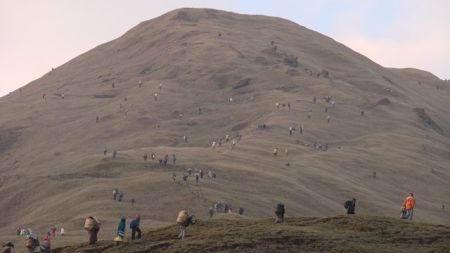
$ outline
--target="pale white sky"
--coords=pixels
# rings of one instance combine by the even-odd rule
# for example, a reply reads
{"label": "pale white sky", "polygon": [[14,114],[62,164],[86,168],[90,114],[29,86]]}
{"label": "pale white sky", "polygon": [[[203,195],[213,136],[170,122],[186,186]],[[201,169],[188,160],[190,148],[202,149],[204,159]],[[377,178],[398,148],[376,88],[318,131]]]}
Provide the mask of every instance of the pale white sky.
{"label": "pale white sky", "polygon": [[0,0],[0,97],[40,77],[51,69],[102,43],[115,39],[140,22],[163,14],[175,8],[188,7],[203,7],[227,10],[242,13],[271,15],[286,18],[331,37],[343,43],[384,66],[391,67],[414,67],[427,70],[445,79],[450,78],[449,58],[450,54],[450,0],[336,0],[311,1],[295,0],[256,0],[252,1],[224,0],[209,1],[205,0],[178,1],[172,0],[157,1],[143,0]]}

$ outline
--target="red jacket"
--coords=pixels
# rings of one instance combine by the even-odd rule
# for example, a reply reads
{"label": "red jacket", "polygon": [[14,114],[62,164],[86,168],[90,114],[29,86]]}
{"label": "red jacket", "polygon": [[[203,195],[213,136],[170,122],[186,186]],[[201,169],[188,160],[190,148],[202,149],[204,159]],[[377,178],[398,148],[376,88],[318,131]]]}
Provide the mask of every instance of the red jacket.
{"label": "red jacket", "polygon": [[409,196],[404,200],[403,205],[404,208],[405,206],[405,209],[410,210],[408,209],[413,209],[415,206],[415,198],[411,196]]}
{"label": "red jacket", "polygon": [[51,244],[50,237],[47,233],[43,238],[43,244],[45,245],[49,248],[51,248]]}

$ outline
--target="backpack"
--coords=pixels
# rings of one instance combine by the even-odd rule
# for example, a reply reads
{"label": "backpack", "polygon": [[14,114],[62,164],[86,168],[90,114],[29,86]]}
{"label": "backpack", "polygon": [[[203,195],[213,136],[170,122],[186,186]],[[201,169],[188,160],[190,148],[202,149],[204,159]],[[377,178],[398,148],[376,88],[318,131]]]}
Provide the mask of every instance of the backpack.
{"label": "backpack", "polygon": [[195,216],[194,215],[190,215],[187,220],[187,224],[192,225],[196,224],[197,221]]}
{"label": "backpack", "polygon": [[278,214],[284,214],[285,210],[284,204],[281,204],[281,203],[277,205],[275,213]]}

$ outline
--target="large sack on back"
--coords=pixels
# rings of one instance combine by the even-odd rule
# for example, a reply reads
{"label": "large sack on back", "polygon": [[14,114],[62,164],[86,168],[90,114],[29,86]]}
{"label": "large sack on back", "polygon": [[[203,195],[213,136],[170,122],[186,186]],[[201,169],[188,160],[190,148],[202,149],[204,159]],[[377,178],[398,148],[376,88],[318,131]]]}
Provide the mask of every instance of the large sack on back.
{"label": "large sack on back", "polygon": [[188,212],[185,210],[181,210],[178,215],[176,220],[178,224],[179,223],[180,224],[185,223],[185,222],[188,218]]}
{"label": "large sack on back", "polygon": [[278,215],[284,214],[285,210],[284,204],[281,204],[281,203],[277,205],[275,213]]}
{"label": "large sack on back", "polygon": [[89,217],[88,218],[87,217],[85,221],[84,228],[87,230],[92,230],[95,226],[97,223],[93,217]]}
{"label": "large sack on back", "polygon": [[34,245],[34,240],[31,238],[27,238],[25,242],[26,249],[27,248],[32,248]]}

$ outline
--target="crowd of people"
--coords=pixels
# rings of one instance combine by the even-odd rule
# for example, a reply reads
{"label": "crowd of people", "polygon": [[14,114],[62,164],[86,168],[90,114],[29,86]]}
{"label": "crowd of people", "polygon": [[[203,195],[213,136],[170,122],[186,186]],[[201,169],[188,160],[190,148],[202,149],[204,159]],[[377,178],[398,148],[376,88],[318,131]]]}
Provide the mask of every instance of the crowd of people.
{"label": "crowd of people", "polygon": [[[26,229],[18,228],[17,235],[25,237],[25,245],[30,253],[36,252],[51,253],[51,241],[57,237],[57,230],[56,226],[52,226],[40,239],[30,228]],[[88,216],[85,221],[84,228],[88,234],[88,242],[92,245],[97,243],[100,230],[102,225],[99,219],[94,216]],[[186,235],[186,229],[190,226],[196,224],[196,217],[185,210],[181,210],[178,214],[176,221],[179,226],[179,230],[178,239],[184,239]],[[194,178],[197,184],[206,177],[212,180],[216,179],[217,176],[215,171],[211,170],[206,171],[202,169],[194,168],[188,168],[181,178],[185,183],[190,178]],[[234,135],[227,134],[219,138],[214,138],[211,143],[211,148],[214,149],[221,147],[227,143],[232,151],[242,139],[242,135],[238,133]],[[400,218],[412,220],[416,202],[413,192],[406,197],[402,205]],[[158,159],[155,153],[148,154],[144,153],[143,157],[144,161],[148,161],[149,156],[152,161],[158,160],[160,167],[167,167],[171,156],[172,165],[176,166],[177,158],[174,152],[170,157],[168,153]],[[131,231],[131,241],[142,239],[141,220],[141,215],[136,215],[129,223],[129,228]],[[115,236],[113,240],[118,244],[126,242],[127,220],[124,216],[119,219]],[[232,213],[234,208],[230,204],[218,202],[208,209],[209,218],[213,218],[215,213]],[[334,120],[329,113],[330,108],[336,108],[336,99],[328,95],[324,99],[327,104],[323,109],[327,115],[325,119],[328,124],[333,124]],[[286,208],[282,202],[276,205],[274,213],[275,219],[275,223],[283,223],[285,218]],[[354,215],[356,212],[356,198],[344,202],[344,207],[348,215]],[[288,132],[291,137],[298,131],[302,135],[304,131],[303,125],[295,126],[293,125],[288,127]],[[290,111],[292,107],[290,102],[276,102],[275,105],[278,110],[286,110]],[[327,151],[329,147],[328,143],[323,143],[315,142],[311,145],[316,150]],[[2,253],[14,253],[14,244],[10,242],[4,242]],[[114,201],[122,201],[124,197],[124,193],[115,188],[113,191],[113,197]],[[162,83],[160,83],[157,91],[153,93],[153,98],[156,103],[161,98]],[[306,116],[309,121],[313,118],[313,110],[308,108]],[[275,147],[272,152],[274,157],[280,156],[280,147]],[[113,160],[118,157],[118,150],[113,150],[112,155]],[[268,126],[265,124],[259,124],[258,129],[265,130]],[[238,214],[244,215],[244,207],[238,207]],[[177,176],[176,172],[172,172],[172,180],[177,182]],[[286,157],[290,156],[288,148],[284,148],[284,153]],[[60,236],[65,236],[65,231],[63,227],[60,228]],[[183,139],[184,144],[188,142],[188,137],[184,134]],[[360,117],[366,116],[364,110],[360,110]],[[313,97],[312,101],[315,105],[318,101],[317,97]],[[230,96],[227,101],[231,103],[235,100]],[[142,88],[143,82],[138,81],[138,87]],[[47,95],[43,94],[42,99],[46,101]],[[65,94],[61,93],[60,98],[65,99]],[[116,84],[113,82],[110,87],[116,88]],[[100,117],[96,116],[96,122],[100,122]],[[105,146],[104,155],[106,156],[108,152]],[[202,111],[200,107],[198,111],[200,115]],[[123,100],[128,102],[128,97]],[[181,119],[183,114],[178,114]],[[275,52],[278,48],[274,46]],[[372,175],[375,179],[376,174]],[[134,205],[134,198],[132,202]]]}
{"label": "crowd of people", "polygon": [[[16,235],[24,238],[24,245],[27,250],[27,252],[32,253],[37,253],[35,252],[44,253],[51,253],[51,241],[56,239],[58,235],[57,230],[58,230],[56,226],[52,226],[40,237],[30,228],[23,228],[19,227],[16,231]],[[15,253],[15,246],[12,242],[8,241],[3,244],[3,249],[2,253]],[[59,236],[65,236],[65,230],[61,225]]]}

